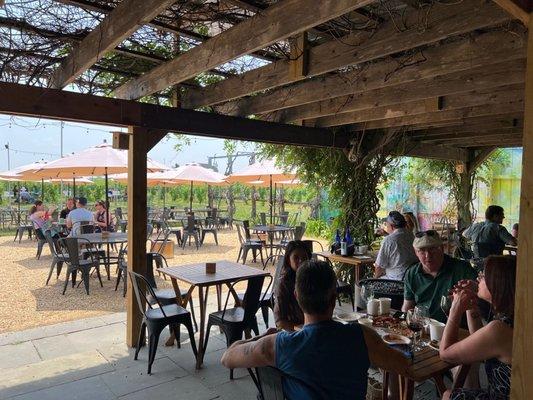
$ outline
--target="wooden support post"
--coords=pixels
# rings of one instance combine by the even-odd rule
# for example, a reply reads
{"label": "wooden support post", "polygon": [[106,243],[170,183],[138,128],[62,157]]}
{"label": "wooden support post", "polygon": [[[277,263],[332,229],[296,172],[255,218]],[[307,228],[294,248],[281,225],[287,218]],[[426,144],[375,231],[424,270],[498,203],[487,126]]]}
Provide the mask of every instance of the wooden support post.
{"label": "wooden support post", "polygon": [[533,238],[531,234],[533,230],[533,99],[533,23],[530,22],[528,37],[524,122],[520,212],[520,230],[524,234],[520,234],[518,240],[516,290],[514,324],[511,391],[511,400],[533,399],[533,341],[531,336],[533,332],[533,320],[531,316],[533,312],[533,293],[531,289],[533,285],[533,263],[531,259],[533,255]]}
{"label": "wooden support post", "polygon": [[291,80],[301,80],[307,75],[308,71],[308,47],[307,32],[303,32],[295,37],[289,38],[290,50],[289,71],[289,75]]}
{"label": "wooden support post", "polygon": [[[128,172],[128,253],[127,257],[129,270],[146,276],[146,246],[147,224],[147,146],[148,132],[146,128],[129,127]],[[137,305],[134,292],[130,283],[127,293],[127,346],[132,347],[136,346],[143,316]]]}

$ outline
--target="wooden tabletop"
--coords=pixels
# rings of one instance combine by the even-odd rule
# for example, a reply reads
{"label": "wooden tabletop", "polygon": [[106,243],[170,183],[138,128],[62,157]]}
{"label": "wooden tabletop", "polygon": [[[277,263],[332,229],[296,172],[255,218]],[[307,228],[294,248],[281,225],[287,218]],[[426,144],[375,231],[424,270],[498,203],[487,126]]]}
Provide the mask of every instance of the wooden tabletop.
{"label": "wooden tabletop", "polygon": [[433,377],[433,376],[441,374],[456,366],[443,361],[439,356],[439,352],[428,346],[415,353],[414,359],[405,376],[416,382],[422,382]]}
{"label": "wooden tabletop", "polygon": [[158,269],[161,273],[194,286],[208,286],[233,282],[239,279],[246,278],[250,278],[269,275],[270,274],[266,271],[241,264],[225,260],[214,261],[216,264],[216,273],[212,274],[206,274],[206,263],[198,263]]}
{"label": "wooden tabletop", "polygon": [[276,225],[272,226],[266,225],[257,225],[250,228],[252,230],[264,232],[279,232],[288,231],[293,229],[295,228],[284,226]]}
{"label": "wooden tabletop", "polygon": [[81,234],[76,236],[77,238],[82,239],[86,239],[93,243],[99,244],[114,243],[123,243],[128,241],[127,233],[119,232],[109,232],[109,235],[106,237],[102,237],[102,233],[95,233]]}
{"label": "wooden tabletop", "polygon": [[333,254],[329,251],[324,251],[320,252],[315,252],[312,254],[321,256],[327,258],[333,262],[338,262],[353,265],[359,265],[374,264],[376,258],[370,254],[362,256],[344,256]]}

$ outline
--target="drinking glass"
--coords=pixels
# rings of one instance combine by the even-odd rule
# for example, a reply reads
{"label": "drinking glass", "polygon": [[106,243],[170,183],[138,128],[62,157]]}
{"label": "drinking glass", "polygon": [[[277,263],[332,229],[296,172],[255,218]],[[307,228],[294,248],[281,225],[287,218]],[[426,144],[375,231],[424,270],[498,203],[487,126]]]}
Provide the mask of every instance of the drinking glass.
{"label": "drinking glass", "polygon": [[448,318],[451,307],[453,299],[452,297],[447,295],[443,295],[441,298],[440,305],[441,309],[445,314]]}
{"label": "drinking glass", "polygon": [[[427,331],[428,328],[431,320],[428,307],[423,305],[417,305],[414,310],[415,312],[419,317],[422,322],[424,331],[428,332]],[[419,345],[424,346],[428,345],[427,344],[422,338],[422,333],[421,331],[419,341]]]}
{"label": "drinking glass", "polygon": [[368,286],[362,286],[361,289],[361,296],[364,301],[365,301],[365,306],[368,302],[368,301],[374,298],[374,292],[372,288]]}
{"label": "drinking glass", "polygon": [[412,351],[414,352],[422,349],[418,344],[417,339],[418,333],[422,331],[423,327],[423,320],[417,312],[413,309],[414,310],[408,310],[406,314],[406,319],[409,329],[413,332]]}

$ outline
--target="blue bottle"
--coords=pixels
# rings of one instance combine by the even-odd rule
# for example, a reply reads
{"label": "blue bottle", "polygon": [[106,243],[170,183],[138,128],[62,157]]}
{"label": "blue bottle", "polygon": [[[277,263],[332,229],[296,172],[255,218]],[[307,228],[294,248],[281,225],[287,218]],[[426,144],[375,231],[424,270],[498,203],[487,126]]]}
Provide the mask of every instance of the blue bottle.
{"label": "blue bottle", "polygon": [[341,238],[339,229],[336,230],[335,242],[336,244],[340,244],[341,242]]}
{"label": "blue bottle", "polygon": [[348,226],[346,229],[345,237],[345,241],[346,241],[348,246],[352,244],[353,242],[352,238],[350,234],[350,230]]}

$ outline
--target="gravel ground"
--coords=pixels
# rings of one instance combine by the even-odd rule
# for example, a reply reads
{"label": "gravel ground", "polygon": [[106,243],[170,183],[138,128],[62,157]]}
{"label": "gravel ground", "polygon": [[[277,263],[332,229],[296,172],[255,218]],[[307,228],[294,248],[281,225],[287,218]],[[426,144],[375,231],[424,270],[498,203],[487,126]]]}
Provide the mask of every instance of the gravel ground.
{"label": "gravel ground", "polygon": [[[47,287],[45,284],[52,258],[46,245],[39,261],[35,257],[37,243],[25,237],[21,243],[13,242],[12,237],[0,237],[0,272],[0,333],[20,330],[126,310],[125,303],[120,291],[114,292],[116,277],[113,265],[109,282],[103,275],[103,289],[98,283],[96,277],[91,278],[90,287],[90,296],[86,295],[83,285],[77,288],[68,287],[65,296],[61,294],[64,281],[64,272],[57,281],[54,274]],[[218,233],[219,246],[215,246],[211,236],[207,236],[205,244],[197,252],[193,245],[182,250],[176,246],[173,259],[169,259],[169,265],[176,265],[225,259],[235,261],[239,247],[236,230],[223,230]],[[169,282],[157,277],[159,287],[171,287]],[[250,262],[251,252],[246,264],[260,268],[262,264]],[[272,273],[274,268],[269,267]]]}

